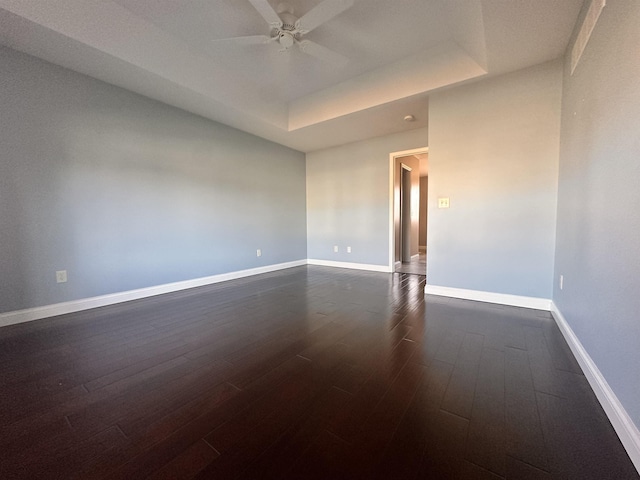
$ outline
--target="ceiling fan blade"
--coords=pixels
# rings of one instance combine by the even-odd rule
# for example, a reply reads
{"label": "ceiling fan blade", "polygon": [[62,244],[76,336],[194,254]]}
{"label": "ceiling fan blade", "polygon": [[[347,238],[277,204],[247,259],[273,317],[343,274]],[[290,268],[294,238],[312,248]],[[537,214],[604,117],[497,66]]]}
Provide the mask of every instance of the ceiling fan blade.
{"label": "ceiling fan blade", "polygon": [[314,42],[307,40],[301,40],[298,44],[300,50],[305,53],[319,59],[337,66],[345,65],[348,61],[348,58]]}
{"label": "ceiling fan blade", "polygon": [[248,0],[253,6],[267,22],[272,28],[281,28],[283,24],[279,16],[267,0]]}
{"label": "ceiling fan blade", "polygon": [[223,43],[227,44],[231,43],[239,45],[247,45],[266,44],[272,41],[271,37],[264,35],[255,35],[251,36],[234,37],[219,39],[215,39],[211,42],[220,44]]}
{"label": "ceiling fan blade", "polygon": [[295,26],[302,34],[307,33],[351,7],[355,0],[325,0],[310,11],[304,15],[297,21]]}

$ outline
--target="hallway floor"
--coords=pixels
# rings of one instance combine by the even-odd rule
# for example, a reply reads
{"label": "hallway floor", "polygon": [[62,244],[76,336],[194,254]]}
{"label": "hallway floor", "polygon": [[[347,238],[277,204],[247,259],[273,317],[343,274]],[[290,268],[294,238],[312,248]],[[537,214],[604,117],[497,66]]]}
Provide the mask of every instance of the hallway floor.
{"label": "hallway floor", "polygon": [[422,252],[417,256],[412,258],[411,262],[404,262],[400,264],[401,265],[396,264],[396,273],[402,273],[426,276],[426,253]]}

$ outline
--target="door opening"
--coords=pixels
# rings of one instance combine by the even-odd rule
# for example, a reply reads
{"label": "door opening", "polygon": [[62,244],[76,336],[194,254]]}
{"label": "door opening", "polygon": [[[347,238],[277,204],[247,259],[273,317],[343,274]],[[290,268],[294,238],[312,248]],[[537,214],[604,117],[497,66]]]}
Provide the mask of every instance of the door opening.
{"label": "door opening", "polygon": [[421,198],[421,178],[424,174],[428,149],[423,148],[413,150],[390,153],[390,172],[389,269],[393,272],[397,271],[407,273],[426,274],[426,257],[425,251],[426,224],[423,205]]}
{"label": "door opening", "polygon": [[404,263],[411,263],[412,251],[412,228],[411,195],[412,197],[411,173],[412,169],[404,164],[401,164],[400,197],[400,261]]}

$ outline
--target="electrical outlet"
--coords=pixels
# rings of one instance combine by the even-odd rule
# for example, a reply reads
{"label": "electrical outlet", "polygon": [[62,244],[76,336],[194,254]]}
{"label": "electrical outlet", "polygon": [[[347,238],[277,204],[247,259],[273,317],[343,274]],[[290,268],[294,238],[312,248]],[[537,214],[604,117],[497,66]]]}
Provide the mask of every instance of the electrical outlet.
{"label": "electrical outlet", "polygon": [[63,283],[67,282],[67,271],[65,270],[61,270],[63,271],[56,271],[56,282],[59,283]]}
{"label": "electrical outlet", "polygon": [[347,246],[347,253],[351,253],[352,251],[351,246]]}
{"label": "electrical outlet", "polygon": [[559,286],[560,290],[563,290],[563,275],[560,275],[559,282]]}
{"label": "electrical outlet", "polygon": [[257,257],[261,257],[262,253],[261,249],[257,249],[256,253]]}
{"label": "electrical outlet", "polygon": [[334,245],[333,250],[336,254],[339,250],[338,246],[336,245]]}

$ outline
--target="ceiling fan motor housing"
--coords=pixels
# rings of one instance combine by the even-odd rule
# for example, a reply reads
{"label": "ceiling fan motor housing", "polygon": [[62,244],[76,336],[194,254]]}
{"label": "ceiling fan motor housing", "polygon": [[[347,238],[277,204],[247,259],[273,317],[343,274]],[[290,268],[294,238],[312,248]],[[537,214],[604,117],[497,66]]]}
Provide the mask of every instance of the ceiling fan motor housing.
{"label": "ceiling fan motor housing", "polygon": [[291,10],[285,10],[280,13],[280,17],[282,21],[282,27],[277,31],[279,45],[285,50],[291,48],[294,44],[298,37],[298,32],[295,25],[298,19],[293,14]]}
{"label": "ceiling fan motor housing", "polygon": [[291,47],[295,43],[295,39],[294,35],[290,32],[286,31],[282,31],[279,33],[279,37],[278,41],[281,46],[285,49],[287,49]]}

